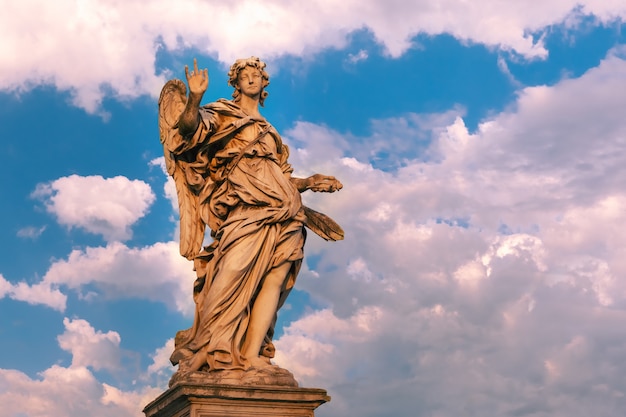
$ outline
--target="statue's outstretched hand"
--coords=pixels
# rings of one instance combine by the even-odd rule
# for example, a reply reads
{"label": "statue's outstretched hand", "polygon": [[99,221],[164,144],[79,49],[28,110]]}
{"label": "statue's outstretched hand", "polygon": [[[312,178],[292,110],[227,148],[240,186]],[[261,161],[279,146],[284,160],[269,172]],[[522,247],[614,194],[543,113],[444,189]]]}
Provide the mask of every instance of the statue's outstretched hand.
{"label": "statue's outstretched hand", "polygon": [[317,192],[334,192],[340,190],[343,186],[341,182],[334,177],[321,174],[315,174],[307,178],[307,189]]}
{"label": "statue's outstretched hand", "polygon": [[207,90],[209,81],[208,73],[208,69],[200,70],[198,68],[197,61],[194,57],[194,66],[193,71],[189,72],[188,66],[185,66],[185,74],[187,79],[187,83],[189,87],[190,94],[199,95],[203,95],[206,90]]}

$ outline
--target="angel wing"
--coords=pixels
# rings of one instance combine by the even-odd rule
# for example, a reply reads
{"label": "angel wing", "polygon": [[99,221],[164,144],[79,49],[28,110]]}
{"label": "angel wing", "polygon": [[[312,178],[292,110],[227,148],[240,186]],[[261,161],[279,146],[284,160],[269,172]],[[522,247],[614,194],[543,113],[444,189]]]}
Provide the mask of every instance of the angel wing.
{"label": "angel wing", "polygon": [[326,215],[303,205],[304,212],[307,218],[305,224],[307,227],[319,236],[326,240],[336,241],[339,240],[343,240],[344,236],[344,231],[336,222]]}
{"label": "angel wing", "polygon": [[186,85],[180,80],[174,79],[167,82],[161,92],[159,100],[159,121],[160,141],[163,147],[167,173],[173,177],[175,183],[179,205],[180,219],[180,251],[181,255],[191,260],[200,252],[204,237],[205,225],[199,214],[199,198],[197,192],[189,186],[186,176],[186,171],[188,167],[188,162],[172,153],[169,149],[174,149],[177,143],[182,143],[182,138],[177,127],[178,120],[186,105]]}

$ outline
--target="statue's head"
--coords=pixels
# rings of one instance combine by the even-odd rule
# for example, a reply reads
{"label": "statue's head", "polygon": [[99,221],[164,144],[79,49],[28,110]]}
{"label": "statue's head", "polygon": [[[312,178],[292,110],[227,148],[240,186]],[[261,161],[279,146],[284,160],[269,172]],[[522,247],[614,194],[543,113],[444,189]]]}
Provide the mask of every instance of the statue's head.
{"label": "statue's head", "polygon": [[249,67],[255,68],[260,72],[262,79],[262,88],[259,100],[259,105],[264,106],[264,101],[268,94],[265,89],[269,83],[269,75],[265,70],[266,64],[257,57],[252,57],[245,59],[238,59],[230,68],[228,75],[229,79],[227,83],[235,89],[232,96],[234,101],[237,102],[240,96],[239,77],[240,73],[244,68]]}

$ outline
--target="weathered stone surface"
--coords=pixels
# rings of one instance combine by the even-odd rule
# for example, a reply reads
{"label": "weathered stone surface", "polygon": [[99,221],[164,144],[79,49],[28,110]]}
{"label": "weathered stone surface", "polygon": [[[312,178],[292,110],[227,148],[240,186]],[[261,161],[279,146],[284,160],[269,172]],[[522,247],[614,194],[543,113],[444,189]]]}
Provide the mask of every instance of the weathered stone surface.
{"label": "weathered stone surface", "polygon": [[265,386],[217,385],[208,385],[202,381],[198,383],[186,380],[174,384],[171,388],[145,407],[144,412],[147,417],[248,417],[252,416],[267,417],[313,417],[315,408],[330,400],[325,390],[308,388]]}
{"label": "weathered stone surface", "polygon": [[[197,278],[193,290],[196,312],[192,327],[178,332],[171,360],[182,377],[195,371],[217,373],[210,382],[233,384],[264,384],[294,386],[293,376],[271,365],[270,359],[274,356],[273,336],[278,311],[294,286],[302,262],[306,227],[325,239],[333,241],[343,239],[343,230],[330,217],[304,206],[300,194],[304,192],[336,192],[342,188],[342,183],[332,176],[317,174],[304,178],[292,177],[293,169],[288,161],[289,150],[277,131],[259,112],[266,99],[269,76],[261,59],[252,58],[236,60],[229,72],[229,83],[234,89],[233,100],[220,99],[203,107],[200,102],[209,85],[208,71],[199,69],[195,60],[193,70],[185,69],[188,91],[184,81],[170,80],[163,88],[159,101],[159,127],[167,170],[175,182],[180,212],[180,253],[192,262]],[[214,240],[210,245],[202,247],[207,231]]]}
{"label": "weathered stone surface", "polygon": [[221,370],[210,372],[195,371],[186,373],[182,373],[178,372],[174,374],[169,383],[170,387],[180,384],[205,385],[222,385],[229,384],[247,386],[260,386],[264,385],[275,386],[298,387],[298,384],[292,373],[285,369],[272,365],[271,367],[255,368],[249,368],[245,370]]}

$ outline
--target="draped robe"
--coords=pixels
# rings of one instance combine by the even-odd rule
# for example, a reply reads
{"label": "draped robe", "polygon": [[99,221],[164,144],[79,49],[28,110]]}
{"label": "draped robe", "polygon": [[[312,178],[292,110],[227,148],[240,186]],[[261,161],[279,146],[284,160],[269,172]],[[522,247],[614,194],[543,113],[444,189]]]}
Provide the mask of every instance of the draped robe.
{"label": "draped robe", "polygon": [[[175,143],[170,149],[176,156],[188,161],[186,176],[188,185],[199,194],[199,217],[210,229],[214,241],[195,258],[198,279],[194,288],[195,314],[193,327],[177,333],[175,350],[171,357],[172,363],[179,365],[179,372],[206,370],[246,369],[248,364],[241,351],[248,327],[252,306],[267,274],[273,269],[288,263],[292,264],[279,297],[278,309],[283,304],[294,283],[303,258],[305,231],[303,225],[305,220],[299,192],[290,180],[292,169],[287,161],[288,149],[282,142],[279,134],[265,119],[247,116],[233,101],[220,100],[200,108],[201,123],[194,134]],[[276,319],[275,315],[259,354],[273,358],[272,338]]]}

